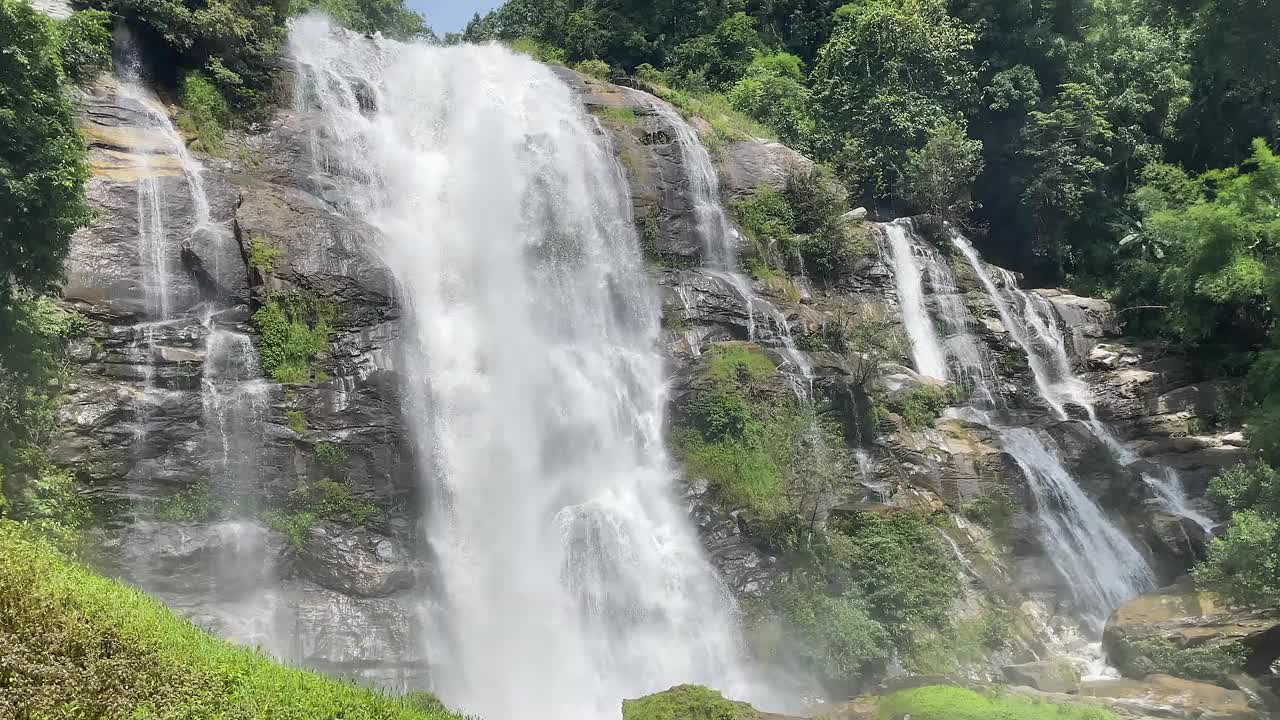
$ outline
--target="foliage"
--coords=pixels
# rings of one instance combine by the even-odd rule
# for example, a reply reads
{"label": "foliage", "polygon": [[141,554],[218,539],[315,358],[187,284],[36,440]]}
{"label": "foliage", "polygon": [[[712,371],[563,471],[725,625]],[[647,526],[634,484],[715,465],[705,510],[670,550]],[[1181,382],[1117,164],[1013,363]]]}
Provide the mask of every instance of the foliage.
{"label": "foliage", "polygon": [[204,720],[269,717],[284,720],[343,717],[373,720],[431,720],[460,717],[435,706],[426,706],[277,664],[255,650],[238,647],[212,637],[141,592],[88,572],[13,522],[0,522],[0,629],[6,640],[5,678],[7,687],[22,687],[22,692],[0,694],[0,716],[19,718],[102,718],[106,720],[138,720],[142,718]]}
{"label": "foliage", "polygon": [[958,619],[941,626],[921,625],[911,627],[907,633],[900,659],[905,669],[916,675],[946,675],[962,672],[967,668],[979,665],[987,661],[992,652],[1003,649],[1008,642],[1012,631],[1010,614],[1004,606],[996,604],[987,607],[978,617]]}
{"label": "foliage", "polygon": [[849,590],[842,594],[834,594],[821,579],[807,573],[795,574],[775,590],[770,600],[779,618],[781,632],[788,644],[770,646],[769,641],[761,642],[762,630],[758,628],[753,631],[754,646],[764,657],[777,659],[785,650],[790,650],[804,669],[815,673],[829,682],[840,683],[866,672],[869,666],[881,661],[893,652],[892,642],[883,625],[870,616],[865,601],[856,590]]}
{"label": "foliage", "polygon": [[812,78],[813,99],[827,151],[838,157],[840,168],[862,187],[878,195],[887,195],[907,164],[908,152],[923,145],[929,132],[945,120],[960,120],[972,101],[975,72],[969,60],[975,36],[970,28],[948,15],[944,0],[870,0],[844,6],[838,11],[831,37],[819,54]]}
{"label": "foliage", "polygon": [[223,515],[227,508],[225,501],[213,492],[207,479],[201,479],[179,492],[157,501],[150,505],[148,514],[160,521],[198,523],[209,522]]}
{"label": "foliage", "polygon": [[45,447],[57,421],[56,411],[65,375],[65,352],[68,342],[83,332],[83,317],[63,309],[46,297],[30,298],[23,293],[7,306],[0,302],[0,334],[5,340],[0,348],[0,515],[24,520],[50,534],[65,537],[87,524],[90,517],[89,504],[76,491],[74,480],[68,472],[54,467],[48,460]]}
{"label": "foliage", "polygon": [[333,442],[324,441],[317,444],[315,448],[315,454],[317,461],[326,466],[335,467],[345,465],[349,459],[349,454],[347,450],[340,445]]}
{"label": "foliage", "polygon": [[960,400],[958,388],[954,385],[941,386],[931,385],[923,385],[907,393],[885,400],[885,409],[901,417],[908,427],[914,430],[922,430],[932,426],[946,408],[956,404]]}
{"label": "foliage", "polygon": [[810,95],[804,81],[802,60],[785,52],[771,55],[758,55],[747,67],[743,75],[727,92],[728,101],[736,109],[766,126],[783,142],[800,149],[806,149],[813,139],[816,127],[809,109]]}
{"label": "foliage", "polygon": [[594,114],[612,124],[623,126],[633,126],[637,121],[637,116],[634,109],[627,107],[593,106],[591,109]]}
{"label": "foliage", "polygon": [[1271,516],[1280,517],[1280,473],[1267,464],[1248,465],[1240,464],[1221,473],[1210,481],[1207,496],[1224,512],[1229,513],[1246,510],[1257,509]]}
{"label": "foliage", "polygon": [[224,150],[225,129],[229,125],[231,117],[230,109],[218,88],[213,84],[200,72],[191,72],[186,77],[183,84],[182,108],[177,117],[178,124],[181,129],[195,136],[195,140],[192,144],[193,149],[200,150],[213,155],[221,155]]}
{"label": "foliage", "polygon": [[352,527],[362,526],[381,517],[382,511],[371,502],[356,498],[349,483],[326,479],[314,483],[303,485],[291,491],[282,506],[266,513],[264,518],[269,527],[285,535],[291,547],[295,549],[301,548],[308,538],[311,528],[320,522],[333,522]]}
{"label": "foliage", "polygon": [[686,116],[696,116],[704,119],[711,125],[713,136],[702,138],[709,146],[712,152],[725,143],[752,138],[773,138],[773,132],[766,126],[736,109],[724,94],[698,89],[675,89],[656,85],[654,89],[660,97],[675,106]]}
{"label": "foliage", "polygon": [[622,720],[745,720],[756,716],[756,712],[747,704],[726,699],[718,692],[699,685],[679,685],[664,691],[637,699],[624,700],[622,704]]}
{"label": "foliage", "polygon": [[927,141],[921,149],[908,151],[906,166],[903,173],[902,191],[905,198],[917,207],[942,222],[966,215],[974,206],[969,197],[970,188],[982,167],[982,142],[969,139],[963,127],[948,119],[930,130]]}
{"label": "foliage", "polygon": [[520,37],[511,42],[511,50],[529,56],[543,63],[562,65],[566,62],[566,54],[560,48],[542,43],[532,37]]}
{"label": "foliage", "polygon": [[768,267],[786,267],[793,255],[792,238],[794,231],[795,217],[786,196],[766,186],[761,186],[748,198],[735,202],[731,208],[734,219],[738,226],[754,244],[758,258]]}
{"label": "foliage", "polygon": [[15,291],[25,288],[39,293],[51,290],[60,279],[72,233],[91,219],[83,186],[89,176],[84,147],[66,91],[62,67],[64,60],[59,54],[61,34],[53,22],[23,0],[0,0],[0,64],[0,159],[0,269],[0,308],[12,301]]}
{"label": "foliage", "polygon": [[58,24],[59,50],[63,69],[67,77],[77,82],[82,82],[90,78],[94,73],[111,67],[112,34],[110,27],[110,15],[106,11],[89,9],[75,12]]}
{"label": "foliage", "polygon": [[303,411],[288,411],[286,414],[286,423],[290,430],[298,434],[302,434],[308,431],[308,423],[306,415]]}
{"label": "foliage", "polygon": [[264,274],[268,275],[274,272],[276,263],[283,255],[283,249],[269,245],[263,237],[253,238],[250,245],[248,261],[249,265]]}
{"label": "foliage", "polygon": [[328,348],[335,312],[331,305],[298,292],[276,294],[254,314],[253,320],[261,338],[259,350],[264,369],[279,382],[286,384],[298,384],[323,380],[323,373],[314,366],[315,358]]}
{"label": "foliage", "polygon": [[1118,720],[1118,716],[1105,708],[1050,704],[1015,696],[984,695],[964,688],[945,686],[928,686],[901,691],[879,700],[876,717],[882,720],[893,720],[908,716],[914,720]]}
{"label": "foliage", "polygon": [[776,365],[759,346],[748,343],[721,343],[708,350],[706,358],[710,377],[724,381],[748,383],[766,380],[776,375]]}
{"label": "foliage", "polygon": [[692,38],[673,49],[671,69],[683,83],[695,87],[704,84],[712,90],[724,90],[745,74],[746,70],[763,46],[755,29],[756,20],[744,12],[738,12],[722,20],[712,32]]}
{"label": "foliage", "polygon": [[990,530],[997,541],[1006,544],[1012,540],[1012,523],[1018,509],[1013,499],[1002,493],[981,496],[974,500],[964,503],[961,509],[965,517]]}
{"label": "foliage", "polygon": [[590,59],[578,63],[573,67],[579,73],[602,80],[608,80],[613,74],[609,64],[599,59]]}
{"label": "foliage", "polygon": [[859,259],[868,252],[860,227],[848,223],[842,219],[846,206],[846,196],[830,171],[820,166],[811,169],[793,172],[788,175],[784,194],[793,213],[795,230],[800,236],[795,238],[796,248],[804,271],[819,279],[832,281],[849,273]]}
{"label": "foliage", "polygon": [[1239,671],[1243,668],[1246,652],[1244,648],[1236,644],[1213,647],[1208,646],[1180,647],[1164,637],[1151,636],[1143,638],[1123,640],[1115,649],[1117,656],[1114,661],[1128,673],[1140,677],[1154,673],[1165,674],[1212,683],[1226,682],[1229,675]]}
{"label": "foliage", "polygon": [[294,15],[318,8],[343,26],[362,33],[371,34],[377,32],[397,40],[410,40],[422,38],[434,38],[434,34],[422,15],[412,9],[402,0],[290,0],[289,14]]}
{"label": "foliage", "polygon": [[1280,594],[1280,517],[1263,514],[1254,510],[1244,510],[1234,514],[1225,536],[1216,538],[1210,543],[1207,558],[1195,568],[1195,577],[1198,585],[1214,590],[1235,603],[1247,606],[1274,606]]}

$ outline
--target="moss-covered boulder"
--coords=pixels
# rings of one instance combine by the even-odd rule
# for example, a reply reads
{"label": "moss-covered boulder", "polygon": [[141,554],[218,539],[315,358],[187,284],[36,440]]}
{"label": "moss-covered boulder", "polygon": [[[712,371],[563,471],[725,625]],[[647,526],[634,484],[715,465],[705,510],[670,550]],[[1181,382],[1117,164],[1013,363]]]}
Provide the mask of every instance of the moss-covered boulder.
{"label": "moss-covered boulder", "polygon": [[748,704],[727,699],[719,692],[702,686],[689,684],[676,686],[664,691],[636,699],[624,700],[622,704],[622,720],[753,720],[760,717],[760,713]]}

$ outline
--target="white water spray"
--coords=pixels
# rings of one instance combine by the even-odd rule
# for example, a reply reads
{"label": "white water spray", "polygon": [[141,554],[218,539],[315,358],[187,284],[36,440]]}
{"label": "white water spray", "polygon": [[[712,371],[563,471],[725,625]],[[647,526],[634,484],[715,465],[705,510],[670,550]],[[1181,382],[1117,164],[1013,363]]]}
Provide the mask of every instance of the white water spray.
{"label": "white water spray", "polygon": [[434,679],[444,701],[492,720],[608,717],[617,715],[619,701],[685,682],[704,682],[737,697],[760,696],[746,678],[732,600],[705,558],[684,510],[673,499],[674,470],[664,448],[663,427],[667,395],[659,344],[659,306],[646,274],[616,166],[591,131],[591,120],[569,90],[548,68],[498,46],[437,47],[362,39],[312,16],[294,22],[288,50],[300,66],[298,108],[319,114],[325,130],[314,139],[318,169],[345,183],[346,211],[359,214],[385,236],[376,251],[396,276],[405,312],[405,415],[411,424],[430,501],[425,528],[439,564]]}
{"label": "white water spray", "polygon": [[896,220],[883,226],[888,239],[899,303],[917,371],[921,374],[944,380],[949,378],[945,353],[927,309],[923,284],[924,273],[915,246],[910,239],[910,220]]}

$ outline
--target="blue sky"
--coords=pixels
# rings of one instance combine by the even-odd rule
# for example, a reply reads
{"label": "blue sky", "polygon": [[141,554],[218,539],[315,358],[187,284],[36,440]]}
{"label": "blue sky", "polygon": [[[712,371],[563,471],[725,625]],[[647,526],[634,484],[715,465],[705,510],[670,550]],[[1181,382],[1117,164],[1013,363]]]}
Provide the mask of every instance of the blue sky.
{"label": "blue sky", "polygon": [[425,15],[432,28],[441,36],[448,32],[460,32],[475,12],[482,14],[502,4],[502,0],[408,0],[409,5]]}

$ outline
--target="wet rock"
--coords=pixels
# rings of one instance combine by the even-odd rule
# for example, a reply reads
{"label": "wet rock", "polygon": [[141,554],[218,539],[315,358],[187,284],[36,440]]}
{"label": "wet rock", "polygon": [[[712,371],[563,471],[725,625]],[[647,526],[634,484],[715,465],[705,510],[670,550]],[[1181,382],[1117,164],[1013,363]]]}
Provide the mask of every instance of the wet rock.
{"label": "wet rock", "polygon": [[[1143,709],[1154,716],[1200,718],[1207,720],[1264,720],[1266,716],[1250,707],[1248,697],[1245,693],[1208,684],[1157,674],[1139,680],[1131,679],[1099,680],[1084,682],[1078,691],[1081,696],[1107,698],[1123,702],[1126,706]],[[1167,712],[1179,712],[1179,715],[1166,715]]]}
{"label": "wet rock", "polygon": [[814,167],[814,163],[799,153],[780,143],[753,138],[729,143],[723,149],[720,165],[722,189],[731,197],[737,199],[748,197],[764,186],[779,192],[785,191],[790,174],[811,171]]}
{"label": "wet rock", "polygon": [[1064,693],[1074,693],[1080,686],[1082,674],[1080,669],[1074,662],[1064,659],[1050,659],[1014,665],[1008,665],[1001,668],[1005,680],[1012,684],[1028,686],[1045,692]]}
{"label": "wet rock", "polygon": [[298,552],[295,560],[299,574],[323,587],[357,597],[385,597],[402,590],[412,588],[415,582],[415,573],[409,554],[403,546],[392,538],[377,535],[361,528],[346,528],[330,523],[312,528],[305,542]]}

